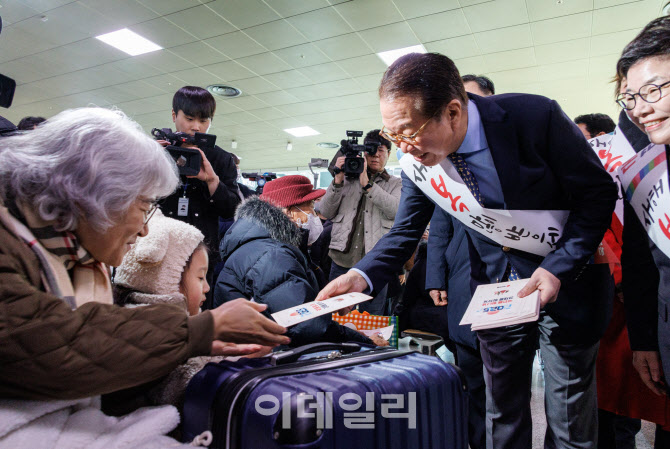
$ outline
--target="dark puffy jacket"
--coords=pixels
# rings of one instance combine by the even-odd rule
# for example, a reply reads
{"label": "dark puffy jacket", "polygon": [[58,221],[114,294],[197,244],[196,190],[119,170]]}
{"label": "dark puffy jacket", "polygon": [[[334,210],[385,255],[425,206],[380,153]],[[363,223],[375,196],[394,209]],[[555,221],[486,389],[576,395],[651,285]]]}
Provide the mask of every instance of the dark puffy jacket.
{"label": "dark puffy jacket", "polygon": [[[272,313],[314,300],[319,290],[317,280],[310,266],[310,262],[300,248],[303,238],[301,230],[279,209],[253,196],[243,202],[238,209],[236,221],[227,232],[221,244],[221,257],[225,262],[214,287],[214,306],[242,297],[269,305],[264,313],[269,317]],[[332,321],[331,315],[324,315],[289,328],[287,335],[291,338],[291,346],[295,346],[324,341],[336,342],[353,341],[372,343],[368,338],[355,331]]]}

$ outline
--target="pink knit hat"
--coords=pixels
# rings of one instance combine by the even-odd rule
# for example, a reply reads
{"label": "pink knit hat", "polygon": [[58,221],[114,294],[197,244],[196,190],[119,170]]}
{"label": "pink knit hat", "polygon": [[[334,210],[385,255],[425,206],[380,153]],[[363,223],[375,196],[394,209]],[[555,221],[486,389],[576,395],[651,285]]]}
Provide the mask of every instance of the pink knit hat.
{"label": "pink knit hat", "polygon": [[271,181],[265,184],[260,198],[279,207],[288,207],[299,204],[322,197],[327,192],[322,189],[315,190],[307,177],[299,175],[289,175]]}

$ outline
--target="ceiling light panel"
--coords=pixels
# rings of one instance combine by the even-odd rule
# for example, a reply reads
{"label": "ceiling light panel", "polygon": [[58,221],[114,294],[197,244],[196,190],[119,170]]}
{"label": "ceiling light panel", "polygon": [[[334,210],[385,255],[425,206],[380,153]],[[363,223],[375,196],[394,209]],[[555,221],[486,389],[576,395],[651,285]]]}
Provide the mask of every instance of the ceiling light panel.
{"label": "ceiling light panel", "polygon": [[317,135],[321,134],[317,131],[308,126],[304,126],[302,127],[298,127],[294,128],[284,129],[284,131],[296,137],[303,137]]}
{"label": "ceiling light panel", "polygon": [[95,38],[132,56],[134,56],[163,49],[160,46],[126,28],[120,30],[97,36]]}
{"label": "ceiling light panel", "polygon": [[403,56],[410,53],[426,53],[427,51],[423,45],[416,45],[414,46],[406,47],[398,49],[377,53],[377,56],[389,67],[394,61]]}

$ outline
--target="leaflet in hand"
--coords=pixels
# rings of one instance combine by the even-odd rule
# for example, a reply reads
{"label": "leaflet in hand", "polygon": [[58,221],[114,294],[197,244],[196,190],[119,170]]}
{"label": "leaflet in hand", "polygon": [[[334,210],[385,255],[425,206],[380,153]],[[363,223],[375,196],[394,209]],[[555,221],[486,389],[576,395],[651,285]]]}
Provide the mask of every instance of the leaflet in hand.
{"label": "leaflet in hand", "polygon": [[272,314],[272,318],[279,324],[286,327],[294,325],[326,314],[330,314],[344,308],[372,299],[372,297],[361,293],[350,293],[330,298],[323,301],[314,301],[298,305]]}
{"label": "leaflet in hand", "polygon": [[539,320],[540,298],[538,290],[523,298],[519,298],[516,294],[527,284],[527,279],[491,284],[479,285],[459,325],[471,324],[471,330],[477,330],[494,328]]}

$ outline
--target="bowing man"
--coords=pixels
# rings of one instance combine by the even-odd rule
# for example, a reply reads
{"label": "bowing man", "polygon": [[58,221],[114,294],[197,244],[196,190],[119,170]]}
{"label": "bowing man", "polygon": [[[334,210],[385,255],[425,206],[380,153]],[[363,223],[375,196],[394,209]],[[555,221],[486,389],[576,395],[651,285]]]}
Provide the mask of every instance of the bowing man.
{"label": "bowing man", "polygon": [[486,443],[489,448],[531,448],[530,384],[532,363],[538,338],[545,363],[545,401],[548,427],[544,447],[595,448],[597,444],[597,418],[595,364],[599,340],[609,321],[613,284],[608,265],[590,263],[610,223],[617,196],[616,186],[575,124],[563,112],[555,101],[532,94],[504,94],[486,98],[466,93],[455,64],[445,55],[412,53],[397,60],[386,70],[379,88],[383,135],[402,150],[402,195],[394,226],[354,268],[324,287],[317,300],[352,291],[372,291],[384,285],[413,251],[437,204],[465,226],[471,265],[469,287],[472,293],[478,284],[530,278],[519,294],[523,297],[539,289],[542,310],[539,321],[476,332],[485,369],[486,393]]}

